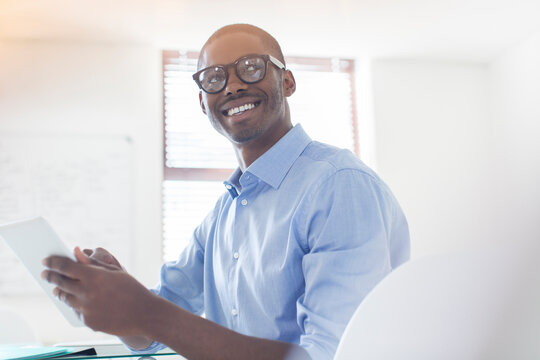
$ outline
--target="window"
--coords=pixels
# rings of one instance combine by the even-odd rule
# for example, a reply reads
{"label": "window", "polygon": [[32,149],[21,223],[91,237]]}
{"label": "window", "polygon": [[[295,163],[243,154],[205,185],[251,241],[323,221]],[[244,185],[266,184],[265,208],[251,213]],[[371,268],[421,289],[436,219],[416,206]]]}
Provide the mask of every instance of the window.
{"label": "window", "polygon": [[[163,260],[168,261],[175,259],[188,242],[192,232],[214,205],[218,197],[225,191],[222,182],[227,179],[237,166],[233,150],[229,142],[214,130],[200,108],[198,97],[198,88],[191,76],[195,72],[198,53],[193,52],[163,51],[163,95],[164,151],[163,214]],[[293,124],[300,123],[313,139],[349,149],[358,155],[359,150],[354,88],[354,62],[348,59],[322,58],[286,57],[287,68],[293,71],[297,85],[296,93],[289,98],[289,102]]]}

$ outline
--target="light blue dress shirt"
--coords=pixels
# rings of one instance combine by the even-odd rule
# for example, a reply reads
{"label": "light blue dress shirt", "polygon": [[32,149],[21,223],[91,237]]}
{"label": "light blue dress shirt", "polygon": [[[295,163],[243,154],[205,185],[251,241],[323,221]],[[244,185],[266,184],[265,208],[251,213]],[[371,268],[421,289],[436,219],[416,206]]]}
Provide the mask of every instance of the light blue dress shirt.
{"label": "light blue dress shirt", "polygon": [[[409,234],[406,219],[397,201],[382,180],[350,152],[313,141],[298,124],[242,173],[239,168],[225,184],[227,191],[218,200],[215,207],[195,230],[189,244],[176,261],[164,264],[161,271],[161,282],[154,292],[196,314],[205,314],[206,318],[242,334],[298,344],[306,349],[313,359],[332,359],[344,329],[357,306],[376,284],[394,268],[409,258]],[[148,350],[156,350],[161,345],[154,343]]]}

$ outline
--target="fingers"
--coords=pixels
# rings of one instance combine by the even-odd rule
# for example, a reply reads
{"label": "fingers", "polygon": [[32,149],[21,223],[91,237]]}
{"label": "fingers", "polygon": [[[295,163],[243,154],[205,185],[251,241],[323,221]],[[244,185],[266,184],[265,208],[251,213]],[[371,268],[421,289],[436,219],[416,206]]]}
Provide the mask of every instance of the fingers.
{"label": "fingers", "polygon": [[97,247],[99,248],[94,249],[92,257],[102,262],[107,264],[116,266],[121,268],[121,266],[117,259],[109,252],[101,247]]}
{"label": "fingers", "polygon": [[[74,255],[76,259],[79,263],[86,264],[92,264],[92,259],[91,261],[90,255],[92,255],[92,250],[88,249],[86,249],[83,251],[81,251],[80,247],[76,246],[74,250]],[[90,254],[87,253],[91,252],[90,253]]]}
{"label": "fingers", "polygon": [[79,279],[82,274],[81,265],[74,261],[66,257],[53,255],[42,260],[42,264],[49,269],[53,271],[61,274],[73,279]]}
{"label": "fingers", "polygon": [[48,282],[57,286],[57,289],[62,290],[71,294],[80,292],[81,288],[80,281],[68,277],[61,274],[57,272],[48,270],[44,270],[41,274],[42,279],[46,280]]}
{"label": "fingers", "polygon": [[114,257],[106,250],[100,247],[94,249],[94,258],[98,259],[108,264],[112,264],[114,261]]}
{"label": "fingers", "polygon": [[53,293],[58,299],[74,309],[80,319],[81,317],[81,313],[79,309],[81,308],[81,305],[78,298],[72,294],[59,289],[60,288],[54,288]]}
{"label": "fingers", "polygon": [[[102,258],[104,254],[102,252],[108,255],[114,259],[105,249],[99,248],[92,250],[86,249],[82,251],[79,247],[75,247],[74,251],[74,255],[78,262],[82,264],[89,265],[93,265],[111,270],[118,270],[117,266],[111,265]],[[89,258],[87,254],[90,253],[89,252],[93,254]]]}

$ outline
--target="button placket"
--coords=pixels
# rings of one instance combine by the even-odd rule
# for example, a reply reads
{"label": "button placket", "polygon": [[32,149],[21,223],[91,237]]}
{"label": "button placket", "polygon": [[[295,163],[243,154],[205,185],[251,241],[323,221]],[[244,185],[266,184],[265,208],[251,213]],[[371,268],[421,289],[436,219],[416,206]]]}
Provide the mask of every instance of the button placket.
{"label": "button placket", "polygon": [[[233,330],[239,325],[238,294],[237,292],[239,279],[238,276],[240,270],[239,259],[240,257],[238,240],[234,240],[230,249],[232,257],[231,259],[232,269],[231,273],[233,276],[230,289],[231,293],[231,313],[230,311]],[[249,201],[245,197],[254,190],[251,185],[254,178],[253,176],[246,175],[245,180],[250,180],[241,182],[242,190],[236,199],[237,203],[235,215],[238,220],[248,216],[247,211],[242,210],[248,205]],[[235,227],[234,230],[235,235],[246,233],[240,227]],[[243,235],[239,237],[235,236],[234,239],[240,239]]]}

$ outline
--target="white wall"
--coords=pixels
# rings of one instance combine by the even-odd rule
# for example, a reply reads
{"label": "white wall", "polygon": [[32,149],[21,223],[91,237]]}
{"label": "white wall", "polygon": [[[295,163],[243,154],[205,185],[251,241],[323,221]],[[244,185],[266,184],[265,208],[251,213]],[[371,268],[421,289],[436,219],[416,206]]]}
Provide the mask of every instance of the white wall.
{"label": "white wall", "polygon": [[[133,141],[134,175],[133,264],[130,272],[147,285],[153,285],[158,278],[160,256],[161,222],[160,194],[162,173],[161,81],[161,60],[159,51],[151,46],[139,45],[116,45],[43,41],[37,42],[3,41],[0,46],[0,133],[15,132],[115,135],[130,136]],[[58,313],[44,296],[23,297],[0,297],[0,305],[13,308],[28,318],[37,328],[41,341],[47,343],[104,337],[87,329],[73,329]]]}
{"label": "white wall", "polygon": [[420,60],[378,60],[373,63],[373,79],[376,128],[376,145],[377,167],[381,175],[390,185],[401,204],[409,221],[412,243],[412,256],[416,257],[431,253],[459,250],[490,237],[489,216],[489,193],[492,189],[487,179],[488,173],[490,121],[488,117],[489,73],[487,66]]}
{"label": "white wall", "polygon": [[493,180],[497,186],[497,192],[494,196],[494,203],[497,210],[495,225],[500,236],[512,241],[523,239],[540,241],[540,32],[537,32],[524,41],[509,49],[492,65],[493,85],[493,119],[496,124],[496,130],[494,134],[494,153]]}
{"label": "white wall", "polygon": [[520,240],[540,240],[540,107],[540,33],[536,33],[503,53],[492,64],[481,65],[435,61],[390,59],[374,61],[372,75],[376,140],[376,162],[379,173],[389,184],[402,204],[411,226],[412,257]]}

